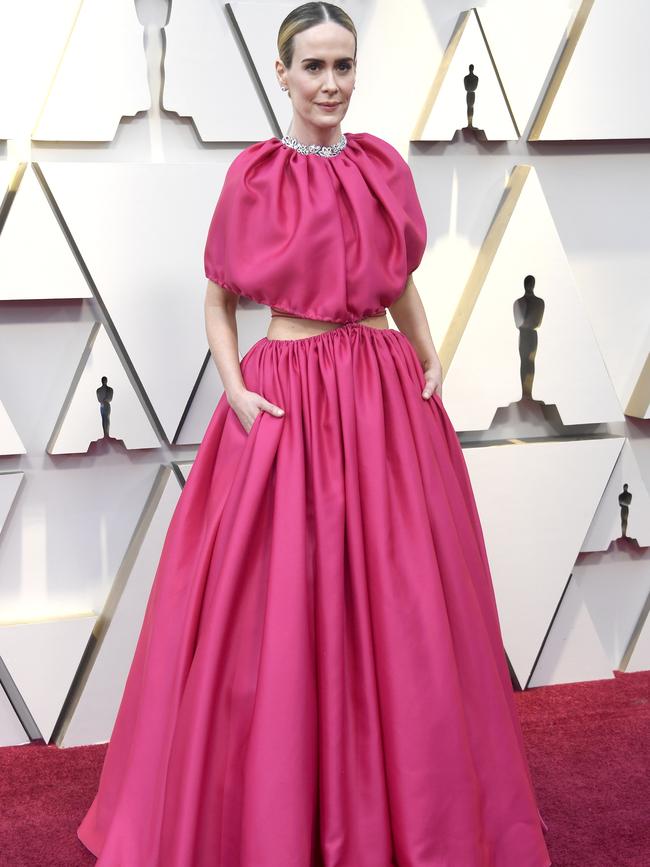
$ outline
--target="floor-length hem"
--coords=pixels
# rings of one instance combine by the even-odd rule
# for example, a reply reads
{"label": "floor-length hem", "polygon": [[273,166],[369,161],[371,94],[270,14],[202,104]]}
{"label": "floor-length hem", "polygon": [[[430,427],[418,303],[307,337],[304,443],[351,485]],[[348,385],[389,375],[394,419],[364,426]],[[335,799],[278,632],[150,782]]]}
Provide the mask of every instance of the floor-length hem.
{"label": "floor-length hem", "polygon": [[413,347],[402,332],[351,323],[307,338],[257,341],[241,359],[245,385],[286,410],[282,418],[261,411],[247,434],[223,394],[217,405],[170,523],[95,799],[76,833],[106,867],[550,867],[541,818],[536,803],[506,662],[484,541],[462,449],[439,395],[423,400],[424,377]]}

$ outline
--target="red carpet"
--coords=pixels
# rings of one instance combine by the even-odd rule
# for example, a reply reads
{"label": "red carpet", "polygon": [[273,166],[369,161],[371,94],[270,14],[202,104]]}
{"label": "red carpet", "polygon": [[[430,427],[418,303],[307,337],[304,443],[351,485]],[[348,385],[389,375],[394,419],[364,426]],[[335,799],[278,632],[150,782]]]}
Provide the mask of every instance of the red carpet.
{"label": "red carpet", "polygon": [[[546,837],[554,867],[650,867],[650,827],[647,820],[650,801],[650,672],[627,674],[617,672],[614,680],[539,688],[516,694],[540,809],[550,829]],[[96,859],[86,851],[76,836],[76,829],[94,794],[106,746],[60,749],[54,746],[33,745],[0,749],[0,867],[77,867],[94,864]]]}

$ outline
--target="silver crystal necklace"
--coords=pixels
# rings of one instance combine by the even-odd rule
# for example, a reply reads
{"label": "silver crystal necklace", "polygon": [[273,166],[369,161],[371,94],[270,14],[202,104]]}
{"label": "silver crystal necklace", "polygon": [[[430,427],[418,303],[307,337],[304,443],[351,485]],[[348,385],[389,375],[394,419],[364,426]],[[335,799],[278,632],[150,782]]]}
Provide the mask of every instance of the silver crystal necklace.
{"label": "silver crystal necklace", "polygon": [[335,156],[343,150],[347,144],[347,140],[343,132],[338,141],[333,145],[321,145],[315,144],[305,145],[292,136],[284,135],[282,139],[282,143],[292,148],[305,155],[315,154],[325,157],[331,157]]}

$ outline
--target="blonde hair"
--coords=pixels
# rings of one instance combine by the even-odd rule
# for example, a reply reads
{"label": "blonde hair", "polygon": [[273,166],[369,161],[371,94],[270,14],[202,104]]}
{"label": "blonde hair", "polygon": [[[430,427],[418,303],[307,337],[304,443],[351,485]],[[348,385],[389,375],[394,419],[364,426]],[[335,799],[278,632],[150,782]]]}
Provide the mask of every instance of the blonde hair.
{"label": "blonde hair", "polygon": [[286,16],[281,25],[278,34],[277,44],[280,59],[286,68],[291,68],[294,50],[294,35],[323,22],[331,20],[348,29],[354,36],[355,41],[354,60],[356,60],[357,48],[357,31],[351,18],[341,7],[325,2],[309,2],[297,7]]}

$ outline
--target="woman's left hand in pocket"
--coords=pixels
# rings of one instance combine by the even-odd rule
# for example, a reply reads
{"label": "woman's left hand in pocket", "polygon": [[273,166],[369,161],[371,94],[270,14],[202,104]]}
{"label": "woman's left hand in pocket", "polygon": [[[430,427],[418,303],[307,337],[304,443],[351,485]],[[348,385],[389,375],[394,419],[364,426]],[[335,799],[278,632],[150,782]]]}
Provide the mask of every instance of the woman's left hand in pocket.
{"label": "woman's left hand in pocket", "polygon": [[430,362],[423,365],[423,372],[425,383],[422,393],[422,397],[426,399],[430,398],[433,393],[437,393],[440,398],[442,398],[442,368],[439,362]]}

